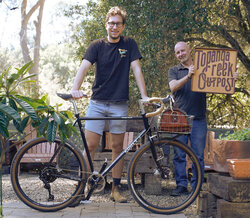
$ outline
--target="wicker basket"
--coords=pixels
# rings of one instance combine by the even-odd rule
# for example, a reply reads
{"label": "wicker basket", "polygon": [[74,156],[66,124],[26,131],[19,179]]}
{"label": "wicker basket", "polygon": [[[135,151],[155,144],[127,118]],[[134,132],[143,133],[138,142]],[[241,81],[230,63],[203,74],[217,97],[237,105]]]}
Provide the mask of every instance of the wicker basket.
{"label": "wicker basket", "polygon": [[250,179],[250,158],[246,159],[227,159],[228,168],[230,176],[234,178],[235,179]]}
{"label": "wicker basket", "polygon": [[169,108],[165,110],[158,119],[158,124],[157,126],[158,132],[177,133],[185,134],[189,134],[190,133],[192,128],[192,124],[193,116],[191,116],[187,115],[183,110],[177,109],[178,108],[172,109]]}

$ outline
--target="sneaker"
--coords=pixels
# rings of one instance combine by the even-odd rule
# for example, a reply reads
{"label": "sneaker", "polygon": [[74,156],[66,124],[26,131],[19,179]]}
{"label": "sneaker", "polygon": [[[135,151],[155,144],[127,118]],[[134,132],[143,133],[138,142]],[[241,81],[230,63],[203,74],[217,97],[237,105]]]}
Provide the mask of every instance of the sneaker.
{"label": "sneaker", "polygon": [[118,186],[114,186],[113,188],[112,186],[111,196],[110,194],[110,199],[118,203],[126,203],[127,201],[126,197],[122,196],[121,194]]}
{"label": "sneaker", "polygon": [[76,197],[76,200],[71,203],[68,207],[75,207],[80,205],[81,201],[84,201],[85,200],[85,196],[83,192],[80,196]]}
{"label": "sneaker", "polygon": [[186,187],[181,186],[177,186],[177,188],[176,189],[172,191],[170,195],[172,196],[176,196],[187,195],[189,193]]}

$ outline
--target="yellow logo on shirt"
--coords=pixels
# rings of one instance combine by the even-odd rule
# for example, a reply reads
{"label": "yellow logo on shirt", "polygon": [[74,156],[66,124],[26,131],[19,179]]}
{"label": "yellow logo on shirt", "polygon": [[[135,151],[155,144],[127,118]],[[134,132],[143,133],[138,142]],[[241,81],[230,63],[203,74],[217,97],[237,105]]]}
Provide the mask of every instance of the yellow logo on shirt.
{"label": "yellow logo on shirt", "polygon": [[121,58],[126,57],[127,50],[125,49],[119,49],[121,48],[118,49],[121,56]]}

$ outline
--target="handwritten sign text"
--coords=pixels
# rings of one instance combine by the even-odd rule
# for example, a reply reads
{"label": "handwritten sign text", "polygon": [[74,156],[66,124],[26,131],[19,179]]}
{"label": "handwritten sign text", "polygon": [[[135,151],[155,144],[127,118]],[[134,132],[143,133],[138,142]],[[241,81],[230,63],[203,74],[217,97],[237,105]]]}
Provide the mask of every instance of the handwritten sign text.
{"label": "handwritten sign text", "polygon": [[233,74],[236,69],[236,63],[237,53],[235,50],[217,49],[209,49],[199,48],[195,50],[195,56],[194,61],[195,69],[195,73],[192,80],[192,90],[201,92],[224,93],[230,94],[234,93],[234,83]]}

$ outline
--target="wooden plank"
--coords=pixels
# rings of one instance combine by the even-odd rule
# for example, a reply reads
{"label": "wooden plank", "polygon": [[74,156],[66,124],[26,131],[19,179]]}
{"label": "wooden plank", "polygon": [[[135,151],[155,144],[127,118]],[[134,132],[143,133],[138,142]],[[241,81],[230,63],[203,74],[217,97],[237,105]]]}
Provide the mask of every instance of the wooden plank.
{"label": "wooden plank", "polygon": [[229,176],[221,175],[217,173],[209,173],[208,176],[209,191],[215,195],[225,200],[233,202],[250,202],[250,180],[236,180]]}
{"label": "wooden plank", "polygon": [[46,143],[45,149],[45,153],[50,153],[50,149],[51,147],[50,143]]}
{"label": "wooden plank", "polygon": [[198,197],[197,198],[197,212],[200,218],[215,217],[217,212],[217,197],[211,193],[207,191],[201,191]]}
{"label": "wooden plank", "polygon": [[215,136],[215,132],[211,131],[207,131],[206,142],[206,146],[204,152],[205,169],[206,170],[212,170],[213,168],[213,162],[214,158],[213,147],[212,141],[213,141]]}
{"label": "wooden plank", "polygon": [[42,153],[42,144],[41,143],[35,146],[37,146],[37,153]]}
{"label": "wooden plank", "polygon": [[249,218],[250,212],[250,202],[248,203],[235,203],[226,201],[222,199],[218,199],[217,202],[217,214],[216,218],[225,218],[229,217],[236,218]]}
{"label": "wooden plank", "polygon": [[42,153],[45,153],[46,149],[46,143],[42,143]]}
{"label": "wooden plank", "polygon": [[51,145],[51,153],[53,154],[55,152],[56,144],[54,141]]}
{"label": "wooden plank", "polygon": [[41,143],[35,146],[26,153],[23,157],[21,161],[23,163],[30,163],[45,162],[47,161],[52,157],[55,150],[55,143],[49,144],[51,143],[46,142],[45,143]]}
{"label": "wooden plank", "polygon": [[[110,164],[112,159],[112,153],[110,152],[100,152],[95,154],[94,163],[94,169],[98,171],[102,165],[105,159],[106,157],[108,161],[108,164]],[[138,169],[137,170],[138,173],[152,173],[152,171],[151,167],[153,166],[152,159],[149,154],[147,158],[145,155],[144,159],[139,161],[140,168]],[[131,159],[134,153],[135,152],[129,152],[125,155],[124,160],[124,165],[123,172],[127,172],[128,166]]]}

